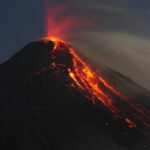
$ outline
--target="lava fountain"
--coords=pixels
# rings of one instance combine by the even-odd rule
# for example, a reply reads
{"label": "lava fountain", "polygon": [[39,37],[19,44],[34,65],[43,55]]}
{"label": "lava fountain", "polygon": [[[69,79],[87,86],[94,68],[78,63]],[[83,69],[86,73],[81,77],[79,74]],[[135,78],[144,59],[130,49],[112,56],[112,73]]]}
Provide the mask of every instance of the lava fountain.
{"label": "lava fountain", "polygon": [[[64,39],[66,40],[70,38],[74,37],[75,33],[74,31],[77,31],[77,29],[80,29],[84,27],[84,28],[88,26],[89,25],[85,24],[86,20],[85,22],[84,17],[80,17],[76,15],[71,15],[66,11],[68,11],[68,7],[66,6],[61,5],[61,6],[54,7],[49,9],[49,8],[47,9],[46,18],[46,23],[45,27],[46,31],[46,37],[50,37],[50,39],[55,39],[59,37],[59,39]],[[81,14],[80,16],[82,16]]]}

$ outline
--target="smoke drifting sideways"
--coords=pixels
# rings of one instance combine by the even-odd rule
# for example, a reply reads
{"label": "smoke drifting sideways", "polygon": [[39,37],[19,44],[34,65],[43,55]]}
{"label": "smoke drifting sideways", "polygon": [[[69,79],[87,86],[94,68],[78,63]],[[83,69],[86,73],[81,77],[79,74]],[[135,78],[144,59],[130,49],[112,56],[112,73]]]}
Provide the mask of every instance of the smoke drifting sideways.
{"label": "smoke drifting sideways", "polygon": [[[92,104],[97,104],[96,98],[103,105],[108,108],[111,113],[112,113],[114,118],[120,118],[124,120],[124,121],[128,126],[129,127],[149,135],[149,129],[150,125],[149,118],[149,112],[143,107],[139,107],[140,105],[133,103],[128,97],[123,95],[118,91],[111,86],[104,78],[98,76],[98,78],[95,73],[96,72],[93,73],[89,68],[74,52],[71,47],[67,45],[66,47],[64,48],[69,47],[69,51],[71,55],[75,58],[73,62],[74,67],[73,70],[67,66],[67,68],[66,72],[68,73],[69,77],[73,80],[73,84],[69,84],[74,88],[76,88],[82,90],[85,95],[94,103]],[[79,30],[84,27],[87,27],[85,21],[79,17],[74,15],[72,15],[72,16],[67,13],[67,9],[69,9],[65,6],[57,6],[59,7],[55,7],[48,9],[47,8],[46,19],[46,25],[45,29],[46,35],[44,39],[50,40],[54,42],[55,46],[54,48],[53,55],[55,54],[55,49],[57,54],[57,49],[58,49],[63,52],[65,52],[61,46],[62,45],[66,45],[64,41],[68,41],[68,39],[73,38],[75,31]],[[100,82],[104,87],[108,89],[118,97],[122,100],[122,102],[118,102],[105,93],[105,91],[101,91],[101,87],[100,89],[99,84]],[[60,66],[66,67],[63,63],[60,64],[54,61],[52,62],[51,63],[51,69],[57,70],[57,74],[60,70]],[[121,106],[123,104],[128,105],[128,109],[124,108]],[[55,56],[52,56],[52,60],[56,58],[57,59]]]}
{"label": "smoke drifting sideways", "polygon": [[[148,114],[146,110],[146,113],[143,109],[145,108],[139,108],[136,104],[132,103],[128,97],[123,95],[118,91],[113,88],[106,80],[101,77],[96,77],[96,74],[92,72],[86,64],[86,63],[81,60],[74,52],[75,51],[71,50],[71,54],[79,61],[79,65],[78,62],[74,63],[76,69],[76,76],[74,71],[73,73],[70,68],[69,68],[68,72],[69,76],[73,79],[77,86],[84,91],[84,90],[88,90],[84,93],[88,93],[91,94],[92,100],[93,103],[96,104],[95,99],[95,97],[102,102],[103,105],[109,108],[112,113],[113,115],[114,113],[115,118],[121,117],[127,123],[129,127],[134,128],[138,128],[136,124],[136,120],[141,120],[141,123],[145,126],[149,128],[150,124],[149,125],[149,120],[147,120]],[[85,20],[80,17],[73,15],[68,14],[68,7],[66,6],[57,6],[53,7],[47,8],[46,15],[46,28],[45,26],[46,32],[46,37],[42,39],[45,39],[50,40],[54,42],[56,47],[53,49],[57,49],[57,45],[59,48],[59,42],[65,43],[67,43],[63,41],[68,41],[69,38],[72,38],[74,31],[77,30],[84,28],[82,27],[87,27]],[[131,111],[127,112],[133,117],[130,118],[123,113],[126,112],[126,107],[125,110],[118,108],[111,98],[98,87],[99,82],[101,82],[104,86],[110,90],[116,95],[120,97],[125,103],[131,107]],[[51,65],[55,68],[57,64],[57,63],[53,61]],[[141,115],[137,115],[132,109],[132,108],[136,111]],[[83,73],[84,74],[80,75],[82,71]],[[142,116],[143,114],[144,118],[142,118],[141,114]],[[64,53],[66,52],[62,50]],[[63,49],[63,46],[62,48],[59,49]],[[76,65],[78,64],[79,66]],[[71,85],[74,86],[76,85]]]}

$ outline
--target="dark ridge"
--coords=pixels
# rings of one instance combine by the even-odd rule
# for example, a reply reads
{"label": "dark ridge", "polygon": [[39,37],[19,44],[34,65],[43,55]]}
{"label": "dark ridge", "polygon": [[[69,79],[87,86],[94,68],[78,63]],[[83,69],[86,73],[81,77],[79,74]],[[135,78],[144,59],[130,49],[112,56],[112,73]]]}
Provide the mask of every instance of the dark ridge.
{"label": "dark ridge", "polygon": [[[105,149],[118,150],[126,149],[133,150],[142,150],[149,149],[149,147],[145,147],[145,143],[148,143],[150,137],[137,132],[127,127],[121,120],[117,121],[113,119],[111,115],[101,106],[95,106],[86,98],[76,90],[68,88],[49,68],[49,52],[53,49],[54,43],[50,41],[39,41],[27,45],[17,54],[5,63],[0,65],[0,81],[1,85],[0,92],[1,90],[0,99],[0,118],[1,122],[0,127],[0,149],[3,150],[13,149],[18,150],[71,150],[100,150],[98,149],[105,150]],[[116,79],[112,83],[115,87],[125,85],[122,89],[125,93],[129,93],[135,100],[141,101],[141,97],[144,102],[149,101],[149,92],[145,93],[143,89],[135,83],[127,83],[128,80],[122,76],[112,71],[107,70],[103,73],[110,81]]]}

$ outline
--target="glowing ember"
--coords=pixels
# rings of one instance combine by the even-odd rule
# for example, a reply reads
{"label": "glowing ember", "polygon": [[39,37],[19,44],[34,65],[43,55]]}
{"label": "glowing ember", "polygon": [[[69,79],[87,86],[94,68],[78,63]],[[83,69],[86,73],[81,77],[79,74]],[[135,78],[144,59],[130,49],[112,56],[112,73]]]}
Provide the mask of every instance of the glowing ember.
{"label": "glowing ember", "polygon": [[[78,90],[88,98],[94,104],[101,104],[111,113],[115,119],[120,119],[124,121],[128,126],[128,127],[136,129],[146,134],[149,134],[150,124],[150,114],[145,108],[141,107],[133,102],[127,97],[122,94],[109,84],[104,78],[100,76],[94,71],[90,68],[90,66],[77,55],[74,50],[71,46],[64,42],[55,40],[55,38],[49,39],[54,42],[54,47],[52,51],[51,52],[51,58],[50,67],[54,72],[56,74],[62,78],[63,78],[63,81],[68,81],[64,83],[66,83],[68,87],[69,86]],[[116,99],[113,95],[115,95]]]}
{"label": "glowing ember", "polygon": [[129,125],[129,127],[134,128],[136,128],[136,126],[132,121],[127,118],[125,119],[126,121]]}

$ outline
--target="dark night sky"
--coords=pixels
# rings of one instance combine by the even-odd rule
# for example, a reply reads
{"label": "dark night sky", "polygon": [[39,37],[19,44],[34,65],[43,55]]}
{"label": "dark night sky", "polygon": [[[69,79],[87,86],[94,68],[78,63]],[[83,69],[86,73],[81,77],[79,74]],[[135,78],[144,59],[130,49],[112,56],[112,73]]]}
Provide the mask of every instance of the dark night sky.
{"label": "dark night sky", "polygon": [[[1,43],[0,60],[1,63],[5,61],[12,56],[18,51],[26,44],[32,41],[40,38],[45,36],[45,11],[46,7],[51,7],[55,5],[66,5],[69,7],[68,14],[73,13],[78,14],[83,13],[87,16],[93,16],[86,20],[91,26],[90,28],[82,30],[76,35],[76,39],[69,41],[71,44],[88,57],[89,57],[94,61],[98,63],[102,63],[130,77],[143,86],[148,89],[150,89],[150,79],[149,81],[150,71],[149,67],[150,65],[150,20],[150,0],[91,0],[52,0],[0,0],[0,13],[1,17],[0,31],[1,35],[0,39]],[[100,21],[93,21],[93,18]]]}

